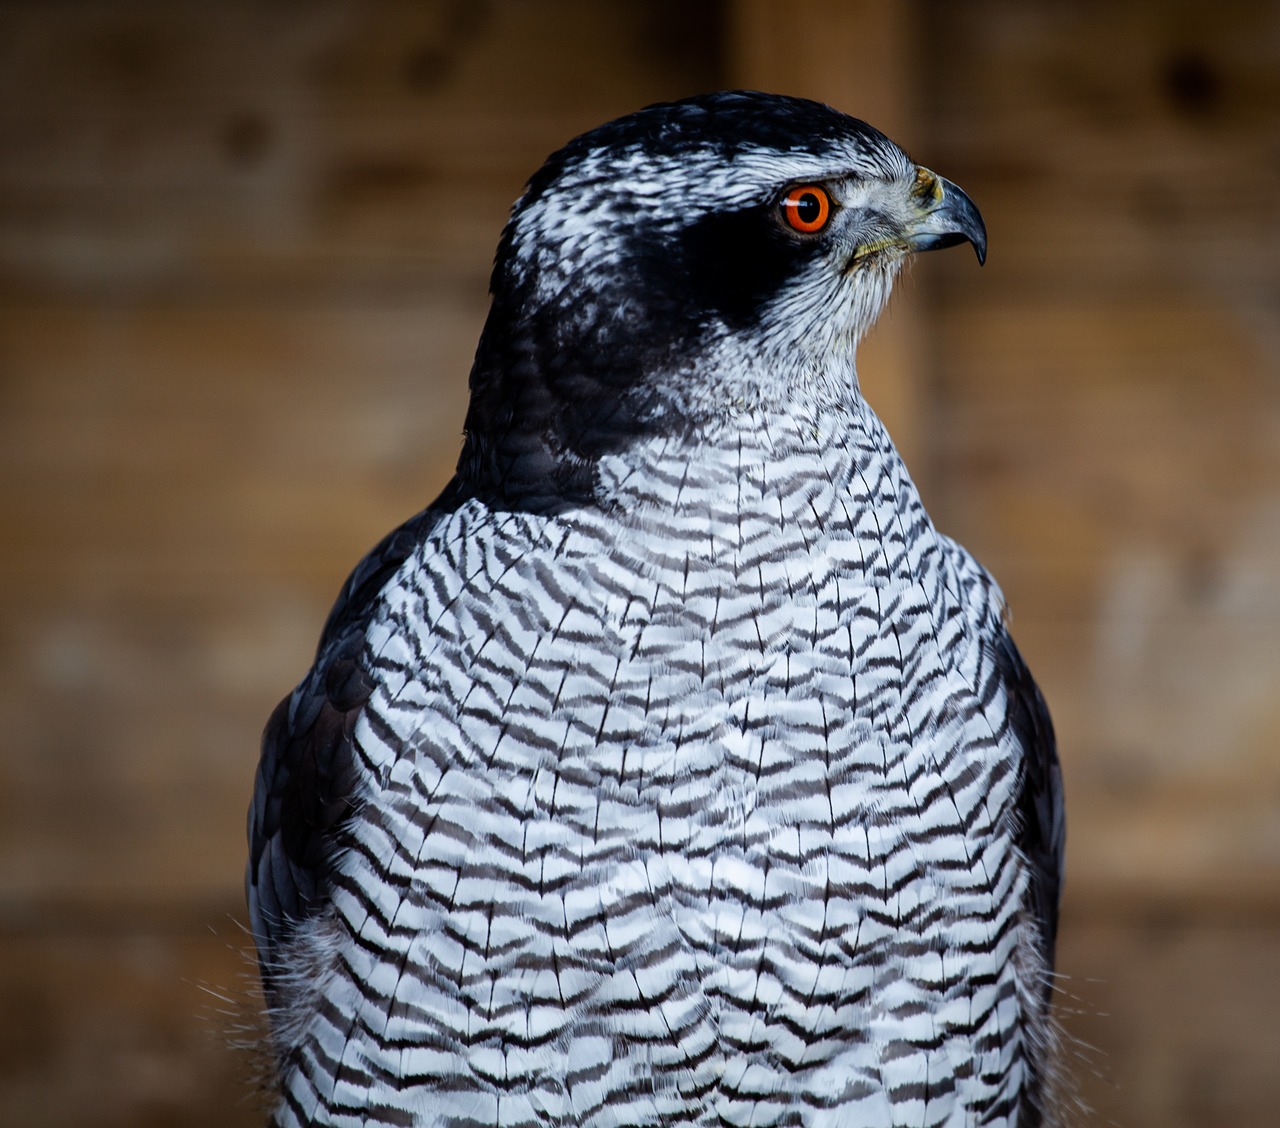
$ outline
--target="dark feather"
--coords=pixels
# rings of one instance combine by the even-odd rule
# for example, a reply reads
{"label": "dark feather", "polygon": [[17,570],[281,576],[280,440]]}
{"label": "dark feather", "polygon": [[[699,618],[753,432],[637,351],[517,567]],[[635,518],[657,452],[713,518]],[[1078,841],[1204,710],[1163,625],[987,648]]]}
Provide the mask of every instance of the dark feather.
{"label": "dark feather", "polygon": [[1044,698],[1009,633],[1002,627],[995,641],[995,661],[1008,698],[1010,725],[1023,751],[1022,784],[1019,797],[1020,830],[1017,844],[1032,866],[1032,886],[1030,907],[1039,925],[1046,965],[1053,968],[1060,899],[1064,878],[1065,844],[1065,818],[1062,779],[1053,726]]}
{"label": "dark feather", "polygon": [[[1060,900],[1064,880],[1065,838],[1064,796],[1055,734],[1046,703],[1027,666],[1004,625],[997,629],[992,649],[998,675],[1007,695],[1009,725],[1022,751],[1021,784],[1018,795],[1018,846],[1032,868],[1028,907],[1037,925],[1046,969],[1053,971]],[[1027,1060],[1030,1076],[1020,1095],[1018,1124],[1038,1128],[1046,1122],[1053,1070],[1046,1069],[1046,1055],[1033,1053]],[[1047,978],[1042,991],[1047,1013],[1053,983]]]}
{"label": "dark feather", "polygon": [[346,582],[322,633],[314,667],[297,688],[276,707],[265,729],[248,826],[249,845],[246,890],[262,978],[271,1002],[282,949],[300,926],[325,904],[333,859],[341,843],[342,827],[356,810],[358,787],[351,740],[354,727],[375,686],[365,664],[364,641],[368,619],[378,595],[402,564],[412,554],[442,508],[447,508],[453,499],[448,492],[437,503],[392,532],[358,564]]}

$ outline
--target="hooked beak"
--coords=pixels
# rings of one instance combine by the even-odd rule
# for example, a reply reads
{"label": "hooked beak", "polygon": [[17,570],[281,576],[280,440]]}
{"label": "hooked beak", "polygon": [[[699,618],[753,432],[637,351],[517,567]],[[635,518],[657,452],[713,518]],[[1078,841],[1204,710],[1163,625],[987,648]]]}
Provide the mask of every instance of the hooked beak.
{"label": "hooked beak", "polygon": [[912,251],[919,252],[946,248],[967,241],[973,246],[980,265],[985,262],[987,245],[985,225],[976,207],[966,193],[953,183],[920,166],[912,193],[917,214],[908,227],[906,242]]}

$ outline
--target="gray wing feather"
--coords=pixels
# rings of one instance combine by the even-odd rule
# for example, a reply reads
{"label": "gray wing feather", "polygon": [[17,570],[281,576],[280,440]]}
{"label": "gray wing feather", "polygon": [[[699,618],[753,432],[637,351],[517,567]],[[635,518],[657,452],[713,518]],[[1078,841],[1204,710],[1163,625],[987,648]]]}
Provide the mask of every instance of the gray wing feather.
{"label": "gray wing feather", "polygon": [[1053,969],[1060,900],[1064,877],[1066,827],[1062,778],[1053,725],[1044,698],[1007,630],[1001,626],[993,647],[997,670],[1006,691],[1011,728],[1022,750],[1022,781],[1019,800],[1020,827],[1018,845],[1032,866],[1031,907],[1039,925],[1047,967]]}

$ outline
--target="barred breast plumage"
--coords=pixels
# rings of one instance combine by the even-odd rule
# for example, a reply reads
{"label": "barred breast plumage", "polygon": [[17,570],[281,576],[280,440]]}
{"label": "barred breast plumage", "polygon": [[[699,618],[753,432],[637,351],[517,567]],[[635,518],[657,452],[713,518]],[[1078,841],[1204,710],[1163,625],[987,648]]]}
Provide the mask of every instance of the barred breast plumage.
{"label": "barred breast plumage", "polygon": [[[890,441],[857,392],[852,346],[883,300],[901,255],[964,236],[985,249],[977,214],[953,185],[926,177],[880,134],[822,107],[759,95],[723,95],[646,111],[574,142],[532,181],[503,237],[459,476],[435,505],[394,533],[354,572],[327,626],[315,667],[268,725],[251,819],[250,901],[281,1066],[276,1124],[358,1125],[947,1125],[1040,1123],[1061,842],[1061,802],[1047,713],[1001,622],[1001,593],[968,554],[935,530]],[[895,244],[846,234],[831,272],[808,231],[787,232],[778,193],[815,185],[824,205],[856,217],[870,172],[915,201]],[[747,295],[721,293],[697,255],[736,251],[696,225],[726,214],[732,241],[751,238],[750,215],[792,257]],[[655,298],[641,236],[657,238],[679,275]]]}

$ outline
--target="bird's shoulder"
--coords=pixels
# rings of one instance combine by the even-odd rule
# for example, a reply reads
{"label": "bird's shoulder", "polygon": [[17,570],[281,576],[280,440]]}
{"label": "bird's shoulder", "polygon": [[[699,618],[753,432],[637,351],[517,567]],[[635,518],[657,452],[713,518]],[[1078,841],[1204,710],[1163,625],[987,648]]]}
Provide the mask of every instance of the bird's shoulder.
{"label": "bird's shoulder", "polygon": [[315,915],[324,904],[343,829],[359,804],[360,774],[352,740],[356,723],[376,687],[378,675],[369,664],[365,637],[396,574],[421,551],[433,533],[457,511],[459,490],[451,486],[435,503],[389,533],[354,568],[344,584],[323,629],[313,665],[295,689],[278,704],[265,727],[248,823],[249,856],[245,881],[251,921],[267,992],[274,992],[284,949],[303,923]]}
{"label": "bird's shoulder", "polygon": [[960,600],[977,633],[982,658],[983,698],[995,701],[1003,699],[1003,722],[1018,755],[1019,783],[1017,793],[1018,845],[1031,867],[1032,877],[1029,906],[1041,933],[1043,954],[1050,969],[1053,965],[1059,906],[1064,877],[1065,849],[1065,817],[1063,785],[1055,732],[1047,703],[1009,629],[1003,593],[986,569],[961,545],[939,533],[949,589]]}

